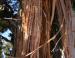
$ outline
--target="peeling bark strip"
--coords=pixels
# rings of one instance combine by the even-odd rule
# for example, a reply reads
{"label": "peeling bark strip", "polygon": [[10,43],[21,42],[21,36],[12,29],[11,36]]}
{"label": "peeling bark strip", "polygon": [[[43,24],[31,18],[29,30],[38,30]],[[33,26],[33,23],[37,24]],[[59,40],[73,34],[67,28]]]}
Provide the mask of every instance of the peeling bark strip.
{"label": "peeling bark strip", "polygon": [[[22,54],[24,58],[26,54],[34,50],[38,47],[39,47],[40,41],[41,32],[41,28],[42,14],[42,10],[41,3],[42,5],[41,0],[36,0],[38,1],[34,0],[30,1],[26,0],[22,1],[26,3],[24,3],[24,9],[23,7],[24,13],[24,17],[26,18],[22,19],[23,36],[23,49]],[[30,58],[28,57],[33,58],[39,58],[39,49],[36,53],[31,55],[25,58]]]}
{"label": "peeling bark strip", "polygon": [[[42,42],[44,42],[48,40],[50,37],[49,33],[50,31],[50,26],[49,28],[50,24],[50,17],[49,19],[50,15],[48,12],[49,12],[49,7],[48,9],[49,5],[48,7],[49,3],[49,1],[48,0],[44,0],[46,1],[44,2],[43,3],[45,3],[42,7],[42,3],[42,0],[36,0],[38,1],[34,0],[30,1],[26,0],[22,1],[26,3],[22,4],[25,6],[23,6],[24,8],[23,9],[24,13],[22,17],[23,17],[22,20],[23,35],[24,39],[23,37],[23,49],[22,54],[25,58],[25,55],[29,53],[30,52],[34,51],[36,49],[41,45],[39,44],[42,44],[40,40],[42,40]],[[39,56],[39,54],[43,56],[43,58],[50,58],[50,51],[49,53],[50,49],[50,45],[48,43],[48,45],[43,47],[41,51],[44,53],[40,54],[39,49],[38,49],[36,53],[32,54],[29,56],[27,57],[34,58],[41,58],[41,56]],[[41,38],[41,35],[45,34],[43,33],[41,34],[42,29],[40,29],[45,27],[43,26],[42,28],[42,23],[43,19],[46,20],[44,26],[45,24],[46,29],[44,29],[46,38],[45,39],[44,37],[45,41],[43,41],[43,38]],[[43,9],[46,11],[47,18],[43,18],[42,20],[42,8],[44,6],[45,9]],[[45,4],[46,4],[46,8],[45,8]]]}

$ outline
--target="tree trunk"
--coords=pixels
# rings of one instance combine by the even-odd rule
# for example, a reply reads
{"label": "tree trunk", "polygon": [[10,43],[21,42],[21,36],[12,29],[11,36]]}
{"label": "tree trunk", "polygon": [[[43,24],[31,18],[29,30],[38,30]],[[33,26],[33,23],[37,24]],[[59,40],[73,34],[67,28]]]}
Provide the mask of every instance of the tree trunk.
{"label": "tree trunk", "polygon": [[[20,30],[17,34],[17,43],[16,48],[17,46],[16,51],[16,57],[25,58],[52,58],[51,54],[49,53],[51,52],[50,49],[51,45],[50,47],[50,43],[43,45],[45,43],[50,39],[51,28],[53,21],[53,20],[55,16],[54,13],[55,15],[55,9],[57,9],[57,15],[60,25],[61,28],[62,24],[61,26],[63,20],[64,25],[63,23],[63,27],[64,26],[61,31],[63,36],[65,32],[66,33],[67,33],[63,38],[62,40],[63,44],[64,51],[65,55],[66,58],[71,58],[70,49],[72,47],[69,47],[71,30],[70,28],[71,26],[70,22],[71,24],[71,17],[70,13],[71,15],[70,9],[71,11],[70,6],[71,8],[70,0],[22,0],[22,10],[23,8],[22,15],[22,32],[23,32],[21,35]],[[68,29],[70,30],[67,30]]]}

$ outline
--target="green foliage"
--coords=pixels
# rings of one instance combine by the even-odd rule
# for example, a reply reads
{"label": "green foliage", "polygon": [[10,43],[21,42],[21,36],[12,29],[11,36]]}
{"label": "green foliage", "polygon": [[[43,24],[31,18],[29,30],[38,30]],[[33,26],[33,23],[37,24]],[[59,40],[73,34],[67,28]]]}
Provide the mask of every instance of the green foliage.
{"label": "green foliage", "polygon": [[4,19],[0,19],[0,33],[3,29],[4,28],[6,27],[10,24],[8,22],[3,20]]}
{"label": "green foliage", "polygon": [[2,43],[0,41],[0,58],[1,58],[2,48]]}
{"label": "green foliage", "polygon": [[4,9],[3,5],[0,5],[0,11],[3,11]]}
{"label": "green foliage", "polygon": [[5,25],[5,24],[1,19],[0,23],[0,27],[4,27]]}
{"label": "green foliage", "polygon": [[74,11],[75,9],[75,0],[73,0],[72,7]]}
{"label": "green foliage", "polygon": [[0,57],[1,58],[1,54],[2,52],[1,49],[2,50],[0,46]]}

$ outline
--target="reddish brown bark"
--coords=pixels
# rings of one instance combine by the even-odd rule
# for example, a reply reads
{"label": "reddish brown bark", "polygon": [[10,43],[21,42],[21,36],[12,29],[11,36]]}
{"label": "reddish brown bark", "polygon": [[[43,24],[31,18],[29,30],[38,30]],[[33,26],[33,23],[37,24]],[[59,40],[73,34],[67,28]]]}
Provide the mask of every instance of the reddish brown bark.
{"label": "reddish brown bark", "polygon": [[[70,6],[71,8],[70,0],[69,1],[67,0],[55,0],[57,1],[53,0],[23,0],[22,3],[23,12],[22,13],[22,24],[23,38],[20,38],[21,35],[18,33],[19,34],[17,40],[17,50],[16,48],[17,52],[16,53],[18,57],[25,58],[51,58],[50,49],[50,43],[46,45],[41,47],[42,48],[37,48],[42,45],[50,39],[51,27],[51,26],[53,22],[54,17],[55,9],[57,9],[57,14],[60,25],[61,25],[63,21],[64,25],[63,23],[64,28],[63,26],[61,33],[62,31],[62,36],[65,32],[66,33],[68,34],[64,36],[62,40],[63,42],[63,47],[65,50],[65,54],[66,58],[70,58],[71,57],[69,45],[68,46],[69,42],[68,42],[70,39],[71,29],[70,29],[71,25],[68,23],[71,23],[70,14],[71,14],[70,9],[71,11]],[[30,54],[29,54],[30,52],[34,52]],[[69,7],[69,11],[68,9]],[[68,28],[69,30],[67,30]],[[20,49],[21,47],[21,51]],[[67,3],[64,3],[65,2]],[[68,31],[70,32],[67,32]],[[29,56],[26,56],[27,55]]]}

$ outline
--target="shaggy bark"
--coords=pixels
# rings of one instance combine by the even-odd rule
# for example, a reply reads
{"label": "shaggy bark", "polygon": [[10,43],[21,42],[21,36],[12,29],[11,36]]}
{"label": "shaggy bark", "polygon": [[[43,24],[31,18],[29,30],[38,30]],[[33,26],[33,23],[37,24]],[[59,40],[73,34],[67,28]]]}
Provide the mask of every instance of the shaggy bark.
{"label": "shaggy bark", "polygon": [[[61,28],[62,35],[64,35],[63,40],[62,38],[64,53],[65,53],[65,57],[67,58],[71,58],[70,49],[71,47],[69,45],[71,41],[70,42],[71,34],[71,28],[70,30],[71,26],[71,5],[70,0],[22,0],[22,10],[23,8],[22,15],[22,27],[23,35],[22,33],[23,38],[20,38],[21,34],[20,36],[21,33],[19,31],[17,41],[17,46],[16,44],[17,48],[16,51],[17,51],[16,53],[18,57],[23,58],[52,58],[50,52],[51,52],[50,49],[51,45],[50,47],[50,43],[47,44],[43,46],[44,42],[45,44],[50,38],[51,28],[53,21],[53,20],[55,16],[54,13],[55,15],[55,11],[57,8],[57,15],[60,25],[60,27],[63,26],[62,30]],[[64,32],[65,33],[67,34],[65,36]],[[42,47],[39,46],[41,46],[42,44]]]}

